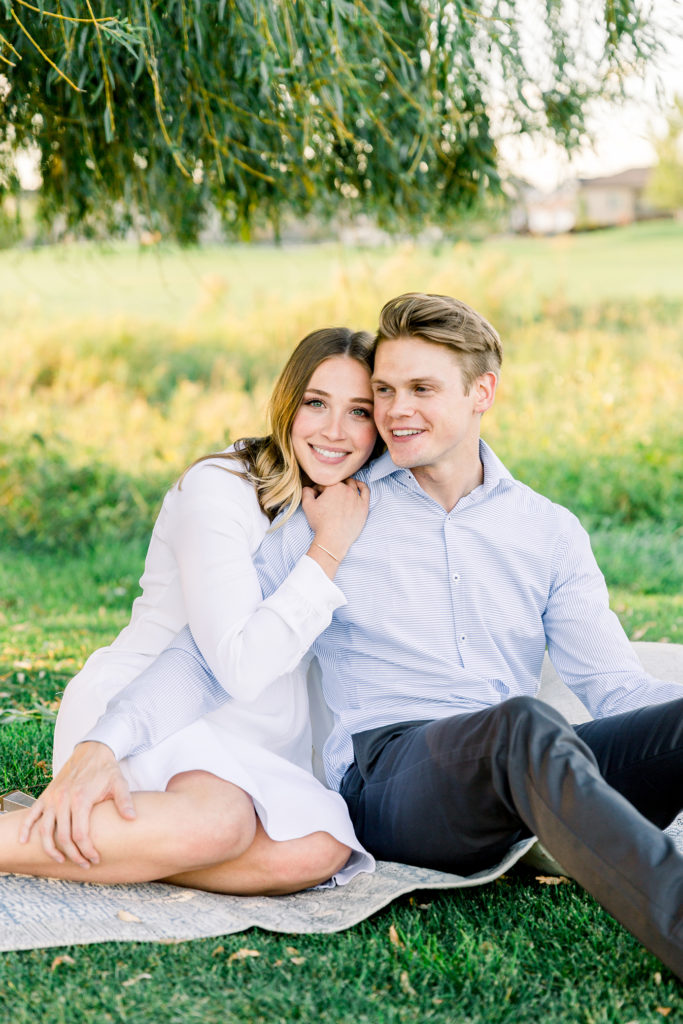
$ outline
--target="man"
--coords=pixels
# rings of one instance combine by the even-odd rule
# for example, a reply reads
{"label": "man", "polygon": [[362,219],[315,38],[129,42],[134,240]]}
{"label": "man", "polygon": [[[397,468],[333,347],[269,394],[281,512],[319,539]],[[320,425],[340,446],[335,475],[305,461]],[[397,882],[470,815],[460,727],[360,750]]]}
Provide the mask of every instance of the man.
{"label": "man", "polygon": [[[476,312],[449,297],[409,294],[387,303],[380,316],[373,377],[376,423],[389,451],[360,476],[370,484],[371,502],[367,526],[340,566],[335,580],[347,600],[314,646],[322,667],[325,698],[335,714],[335,728],[324,752],[328,779],[341,787],[361,842],[378,857],[468,874],[496,863],[514,841],[534,833],[565,869],[680,976],[683,972],[683,860],[662,830],[683,807],[683,700],[677,687],[646,676],[609,606],[606,589],[585,533],[574,516],[514,480],[479,437],[481,415],[493,405],[501,353],[497,332]],[[284,530],[267,535],[257,557],[265,596],[278,586],[310,543],[312,529],[300,510]],[[559,714],[535,698],[546,643],[556,669],[597,719],[572,729]]]}
{"label": "man", "polygon": [[[683,807],[683,704],[679,688],[645,675],[608,603],[607,592],[586,535],[573,515],[514,480],[480,437],[480,418],[493,404],[501,358],[500,340],[492,326],[465,304],[444,296],[409,294],[388,302],[380,316],[373,380],[376,422],[389,452],[359,474],[371,487],[370,513],[364,531],[338,567],[334,585],[320,572],[320,599],[337,585],[346,600],[313,646],[323,671],[323,690],[336,722],[324,753],[328,781],[345,796],[360,840],[378,857],[469,874],[497,863],[515,841],[536,834],[562,866],[679,976],[683,976],[683,860],[662,830]],[[257,558],[265,597],[275,591],[310,546],[327,492],[266,537]],[[573,729],[557,712],[535,699],[545,647],[558,671],[596,719]],[[180,659],[189,651],[185,674],[201,681],[200,656],[189,633],[163,657]],[[97,729],[90,737],[107,741]]]}

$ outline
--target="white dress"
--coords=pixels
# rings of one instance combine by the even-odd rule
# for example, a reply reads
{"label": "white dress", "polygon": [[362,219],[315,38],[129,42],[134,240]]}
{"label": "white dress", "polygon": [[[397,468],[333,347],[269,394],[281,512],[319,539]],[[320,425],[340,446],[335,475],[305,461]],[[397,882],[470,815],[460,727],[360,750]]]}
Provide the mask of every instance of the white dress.
{"label": "white dress", "polygon": [[167,494],[153,531],[141,580],[142,595],[135,600],[130,621],[110,646],[97,650],[66,688],[55,727],[53,765],[56,772],[103,713],[109,700],[141,673],[187,623],[217,680],[236,698],[149,749],[120,762],[132,790],[163,791],[174,774],[202,769],[237,785],[249,793],[266,832],[274,841],[297,838],[324,830],[352,849],[348,863],[334,878],[341,885],[360,871],[373,871],[374,861],[356,839],[343,797],[327,788],[312,774],[312,745],[306,677],[307,649],[345,599],[314,561],[304,556],[276,594],[263,601],[252,558],[270,524],[258,505],[253,487],[239,474],[226,471],[225,466],[240,470],[240,463],[213,461],[198,464]]}

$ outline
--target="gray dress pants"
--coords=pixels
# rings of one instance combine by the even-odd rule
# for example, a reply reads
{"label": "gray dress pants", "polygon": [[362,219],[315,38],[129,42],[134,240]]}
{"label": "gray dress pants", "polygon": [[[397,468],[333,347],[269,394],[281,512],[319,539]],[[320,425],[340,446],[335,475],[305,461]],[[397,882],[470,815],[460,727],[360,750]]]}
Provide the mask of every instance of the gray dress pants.
{"label": "gray dress pants", "polygon": [[661,831],[683,807],[683,699],[572,727],[557,711],[536,698],[518,697],[483,711],[427,722],[400,723],[353,736],[355,759],[340,787],[360,840],[376,857],[468,875],[497,863],[515,841],[534,833],[557,860],[615,918],[683,979],[683,859],[671,839]]}

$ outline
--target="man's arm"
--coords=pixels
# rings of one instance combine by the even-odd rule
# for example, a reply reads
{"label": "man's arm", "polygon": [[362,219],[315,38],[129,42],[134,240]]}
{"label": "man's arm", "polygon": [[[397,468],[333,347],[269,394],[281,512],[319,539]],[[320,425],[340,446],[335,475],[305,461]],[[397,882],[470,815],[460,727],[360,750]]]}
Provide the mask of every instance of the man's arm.
{"label": "man's arm", "polygon": [[637,657],[617,617],[609,608],[609,597],[604,578],[595,560],[587,533],[572,514],[567,514],[567,524],[555,552],[554,577],[543,618],[550,658],[560,677],[575,693],[595,718],[599,718],[680,698],[683,692],[679,684],[658,680],[646,672]]}

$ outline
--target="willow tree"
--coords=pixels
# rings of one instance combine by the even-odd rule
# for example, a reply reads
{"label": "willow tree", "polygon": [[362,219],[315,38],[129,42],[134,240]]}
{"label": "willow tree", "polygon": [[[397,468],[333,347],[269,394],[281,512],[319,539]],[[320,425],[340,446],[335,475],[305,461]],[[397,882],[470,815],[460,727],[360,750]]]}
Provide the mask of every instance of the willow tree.
{"label": "willow tree", "polygon": [[618,83],[620,71],[650,59],[657,46],[656,32],[638,0],[407,0],[119,0],[0,0],[0,178],[4,189],[17,182],[11,164],[18,150],[27,146],[40,153],[41,213],[68,226],[124,228],[134,220],[191,239],[207,209],[215,209],[234,231],[245,230],[259,217],[277,222],[283,212],[328,214],[344,206],[351,212],[370,212],[380,223],[441,221],[458,215],[500,184],[495,132],[545,132],[567,147],[582,138],[588,101]]}

